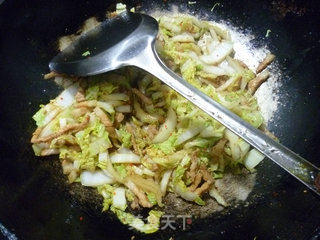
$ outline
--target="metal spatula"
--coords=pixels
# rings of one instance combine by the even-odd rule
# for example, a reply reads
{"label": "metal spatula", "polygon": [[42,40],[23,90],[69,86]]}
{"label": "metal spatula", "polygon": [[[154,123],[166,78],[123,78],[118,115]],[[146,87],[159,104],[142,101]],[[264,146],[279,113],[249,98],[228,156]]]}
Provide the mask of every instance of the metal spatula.
{"label": "metal spatula", "polygon": [[[114,18],[105,20],[97,27],[82,36],[63,51],[53,58],[49,65],[50,69],[55,72],[78,76],[88,76],[103,73],[126,66],[136,66],[152,74],[225,126],[250,144],[270,159],[276,163],[320,196],[320,178],[319,169],[309,162],[284,146],[268,137],[259,130],[255,128],[194,87],[170,70],[160,59],[155,49],[155,42],[158,31],[158,24],[155,19],[147,15],[135,13],[125,12]],[[83,56],[85,52],[89,53],[89,56]]]}

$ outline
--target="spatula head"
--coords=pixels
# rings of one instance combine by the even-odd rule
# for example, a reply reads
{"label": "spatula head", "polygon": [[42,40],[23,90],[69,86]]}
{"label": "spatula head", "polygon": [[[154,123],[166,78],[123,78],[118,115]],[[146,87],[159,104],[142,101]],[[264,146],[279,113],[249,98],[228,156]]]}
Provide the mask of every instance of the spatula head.
{"label": "spatula head", "polygon": [[151,41],[155,39],[158,29],[158,25],[156,20],[149,16],[142,14],[128,12],[124,12],[113,18],[107,19],[94,29],[80,36],[78,39],[52,59],[49,65],[50,70],[55,72],[78,76],[88,76],[110,71],[126,65],[130,65],[130,60],[143,51]]}

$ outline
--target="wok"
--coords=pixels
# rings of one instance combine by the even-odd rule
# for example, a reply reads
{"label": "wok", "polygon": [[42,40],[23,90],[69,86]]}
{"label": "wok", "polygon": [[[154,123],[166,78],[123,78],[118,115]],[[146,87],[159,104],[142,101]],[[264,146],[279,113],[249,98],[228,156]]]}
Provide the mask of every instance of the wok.
{"label": "wok", "polygon": [[[84,20],[92,16],[104,17],[105,10],[114,8],[116,1],[80,0],[54,0],[38,1],[34,0],[22,1],[12,0],[3,2],[0,6],[0,179],[0,239],[81,239],[128,239],[132,236],[149,239],[235,239],[316,239],[320,239],[320,200],[269,160],[264,160],[258,167],[257,183],[246,204],[242,203],[205,219],[194,219],[184,232],[182,229],[160,231],[154,235],[145,236],[129,230],[110,214],[101,214],[100,207],[94,204],[96,200],[89,192],[83,198],[76,196],[74,190],[67,186],[55,157],[39,158],[34,156],[29,140],[35,126],[31,117],[41,103],[46,103],[61,91],[53,82],[41,79],[48,70],[47,63],[56,53],[56,40],[59,36],[74,33]],[[285,1],[281,0],[269,1],[248,0],[222,1],[210,12],[216,1],[198,1],[194,4],[188,4],[188,1],[144,1],[126,1],[129,6],[141,6],[141,10],[170,9],[174,4],[180,8],[213,20],[228,20],[234,25],[247,30],[256,36],[252,43],[257,46],[267,45],[276,56],[282,73],[281,80],[282,84],[279,88],[281,104],[268,128],[279,137],[281,142],[316,165],[320,165],[320,125],[319,38],[318,24],[320,19],[317,1]],[[265,37],[267,29],[271,29],[270,37]]]}

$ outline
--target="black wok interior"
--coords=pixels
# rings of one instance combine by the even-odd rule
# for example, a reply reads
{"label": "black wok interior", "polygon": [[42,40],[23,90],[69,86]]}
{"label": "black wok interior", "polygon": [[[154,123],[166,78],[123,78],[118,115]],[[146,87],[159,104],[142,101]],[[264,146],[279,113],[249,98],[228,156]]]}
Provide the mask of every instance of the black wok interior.
{"label": "black wok interior", "polygon": [[[41,103],[46,103],[62,90],[51,81],[43,80],[43,74],[48,73],[48,62],[56,53],[56,39],[61,36],[75,32],[84,20],[92,16],[102,17],[107,9],[114,9],[116,1],[98,0],[30,0],[24,1],[8,0],[0,4],[0,182],[0,239],[6,239],[13,234],[19,239],[128,239],[132,236],[149,239],[225,239],[320,239],[320,199],[269,160],[265,159],[258,169],[258,181],[249,199],[250,205],[243,205],[202,220],[193,219],[193,223],[185,230],[160,231],[153,235],[145,236],[129,230],[108,214],[101,214],[100,210],[89,204],[85,205],[79,203],[55,177],[60,171],[56,173],[50,170],[57,161],[56,157],[40,158],[34,156],[29,140],[35,126],[31,118]],[[282,70],[280,102],[284,105],[279,107],[273,122],[269,127],[279,138],[281,142],[316,165],[320,167],[320,73],[319,26],[320,14],[318,1],[286,1],[282,0],[266,1],[251,0],[219,1],[220,5],[211,12],[210,10],[217,1],[197,1],[194,5],[184,1],[161,0],[155,1],[126,1],[129,6],[141,6],[141,10],[170,9],[172,5],[177,5],[182,11],[186,9],[201,16],[207,14],[211,20],[230,20],[234,25],[251,31],[256,37],[253,41],[256,46],[268,45],[269,49],[277,56],[277,62]],[[271,29],[270,37],[265,37],[267,29]],[[3,226],[11,233],[5,232]]]}

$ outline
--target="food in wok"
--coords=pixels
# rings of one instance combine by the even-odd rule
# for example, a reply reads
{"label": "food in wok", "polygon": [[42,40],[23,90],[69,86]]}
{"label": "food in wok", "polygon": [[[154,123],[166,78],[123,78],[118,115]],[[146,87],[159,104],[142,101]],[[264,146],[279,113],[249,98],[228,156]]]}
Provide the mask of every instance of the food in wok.
{"label": "food in wok", "polygon": [[[177,197],[198,205],[206,205],[206,199],[213,198],[222,206],[227,206],[227,202],[215,186],[215,180],[223,178],[226,172],[239,173],[246,169],[253,172],[255,167],[265,157],[243,140],[164,84],[155,77],[138,69],[129,67],[108,73],[84,78],[69,77],[52,72],[44,77],[49,78],[54,77],[65,89],[60,95],[45,105],[41,105],[39,110],[33,117],[38,127],[33,134],[31,141],[36,156],[58,155],[62,166],[63,172],[68,178],[69,183],[79,183],[84,186],[96,188],[103,198],[103,211],[109,210],[115,213],[121,222],[145,233],[152,233],[159,229],[160,217],[165,213],[161,210],[164,206],[163,200],[169,191]],[[246,64],[234,58],[233,42],[228,31],[213,22],[203,21],[189,15],[165,15],[159,18],[159,33],[157,39],[157,51],[166,64],[187,81],[255,127],[264,128],[264,120],[261,114],[254,94],[257,89],[269,77],[269,73],[265,68],[274,60],[274,55],[269,54],[256,70],[249,69]],[[128,209],[149,208],[149,215],[146,222],[134,216]],[[62,48],[66,47],[73,39],[69,37],[64,39]],[[86,57],[90,57],[90,51],[82,53]],[[118,12],[122,10],[122,6],[118,4]],[[116,16],[117,12],[110,15]]]}

